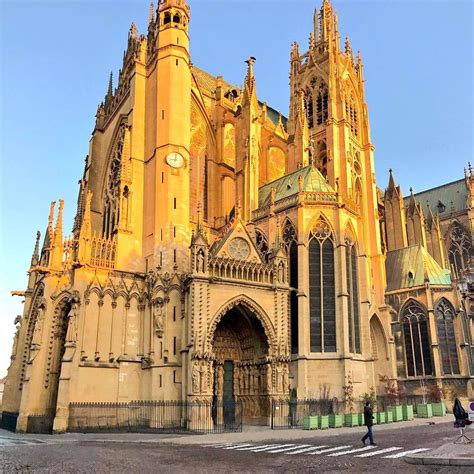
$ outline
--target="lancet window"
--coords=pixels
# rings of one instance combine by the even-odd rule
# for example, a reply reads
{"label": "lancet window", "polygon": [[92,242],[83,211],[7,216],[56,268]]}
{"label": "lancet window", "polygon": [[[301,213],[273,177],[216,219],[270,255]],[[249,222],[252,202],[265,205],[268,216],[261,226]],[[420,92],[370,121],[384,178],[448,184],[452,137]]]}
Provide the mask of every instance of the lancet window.
{"label": "lancet window", "polygon": [[323,220],[319,220],[311,231],[309,247],[309,277],[310,299],[310,351],[315,352],[336,352],[336,306],[335,283],[334,242],[328,223]]}
{"label": "lancet window", "polygon": [[314,115],[313,98],[311,93],[307,92],[305,96],[305,102],[306,112],[307,116],[308,128],[313,128],[314,120]]}
{"label": "lancet window", "polygon": [[103,231],[104,237],[109,237],[115,232],[119,222],[120,212],[120,185],[124,136],[125,132],[125,126],[122,126],[119,131],[117,139],[110,158],[104,193]]}
{"label": "lancet window", "polygon": [[263,260],[263,261],[268,262],[269,252],[269,250],[268,241],[266,236],[261,230],[257,229],[255,230],[256,238],[256,245],[259,252]]}
{"label": "lancet window", "polygon": [[449,244],[448,249],[448,253],[450,264],[454,266],[454,267],[457,276],[462,270],[468,266],[469,260],[469,255],[471,244],[471,240],[463,227],[456,223],[450,228],[448,238]]}
{"label": "lancet window", "polygon": [[460,374],[455,331],[454,330],[454,319],[455,311],[451,303],[443,297],[436,306],[435,311],[438,339],[442,362],[443,371],[445,375]]}
{"label": "lancet window", "polygon": [[298,300],[297,296],[298,290],[298,250],[296,229],[290,220],[286,220],[283,227],[282,239],[287,253],[289,266],[290,300],[290,316],[291,338],[291,347],[292,353],[298,353],[299,348],[298,341]]}
{"label": "lancet window", "polygon": [[403,309],[401,320],[402,324],[405,348],[406,366],[407,375],[413,377],[431,375],[433,374],[430,341],[426,312],[422,305],[415,301],[410,301]]}
{"label": "lancet window", "polygon": [[349,336],[349,349],[351,353],[361,353],[360,328],[359,297],[358,277],[357,258],[357,254],[356,247],[352,239],[348,238],[346,240],[346,279],[348,298]]}
{"label": "lancet window", "polygon": [[317,142],[316,153],[316,160],[315,164],[323,176],[327,177],[327,162],[328,164],[327,151],[326,142],[325,140],[321,140]]}
{"label": "lancet window", "polygon": [[345,107],[346,119],[349,123],[351,132],[354,136],[358,137],[359,128],[358,125],[358,115],[357,111],[356,102],[351,94],[346,100]]}
{"label": "lancet window", "polygon": [[328,92],[326,84],[320,83],[317,93],[316,102],[316,124],[321,125],[325,123],[328,118]]}

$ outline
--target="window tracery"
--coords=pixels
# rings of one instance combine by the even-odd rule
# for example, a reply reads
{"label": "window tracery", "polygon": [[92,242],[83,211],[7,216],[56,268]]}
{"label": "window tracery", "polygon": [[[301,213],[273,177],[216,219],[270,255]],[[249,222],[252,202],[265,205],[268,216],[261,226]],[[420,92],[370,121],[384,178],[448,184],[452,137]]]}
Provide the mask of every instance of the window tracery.
{"label": "window tracery", "polygon": [[463,227],[457,223],[453,223],[455,224],[450,228],[448,238],[449,244],[448,249],[448,253],[450,264],[454,266],[455,274],[459,275],[462,270],[468,266],[469,260],[469,256],[471,245],[471,240]]}
{"label": "window tracery", "polygon": [[349,336],[349,351],[353,353],[361,353],[360,328],[359,303],[358,273],[357,262],[357,255],[355,243],[351,237],[346,237],[345,241],[346,247],[346,279],[348,298]]}
{"label": "window tracery", "polygon": [[315,352],[336,352],[336,318],[334,244],[333,238],[329,224],[321,218],[311,230],[309,248],[309,276],[310,298],[310,351]]}
{"label": "window tracery", "polygon": [[435,311],[436,322],[437,326],[438,340],[441,356],[444,375],[452,375],[460,373],[457,349],[456,337],[454,329],[454,320],[455,310],[449,301],[444,298],[442,298],[436,306]]}
{"label": "window tracery", "polygon": [[266,236],[260,229],[256,229],[255,231],[256,237],[256,246],[264,262],[268,263],[269,255],[269,251],[268,240]]}
{"label": "window tracery", "polygon": [[358,114],[357,110],[356,101],[352,93],[346,98],[345,104],[345,108],[346,118],[349,122],[351,133],[356,137],[358,137]]}
{"label": "window tracery", "polygon": [[310,82],[308,88],[305,93],[305,102],[308,124],[308,128],[312,129],[316,125],[324,125],[328,118],[328,100],[329,102],[328,87],[322,78],[313,78]]}
{"label": "window tracery", "polygon": [[[103,229],[103,235],[108,238],[115,232],[119,222],[120,214],[120,188],[122,161],[122,157],[125,131],[125,126],[124,125],[120,127],[114,148],[111,155],[105,187],[104,196]],[[126,193],[128,196],[128,187]]]}
{"label": "window tracery", "polygon": [[299,346],[298,341],[298,258],[298,250],[296,229],[292,223],[288,219],[284,222],[282,237],[284,246],[288,255],[290,294],[290,317],[291,339],[291,349],[292,353],[298,353]]}
{"label": "window tracery", "polygon": [[431,351],[426,312],[422,305],[415,301],[410,301],[403,310],[401,319],[405,346],[406,368],[408,376],[420,376],[433,375]]}

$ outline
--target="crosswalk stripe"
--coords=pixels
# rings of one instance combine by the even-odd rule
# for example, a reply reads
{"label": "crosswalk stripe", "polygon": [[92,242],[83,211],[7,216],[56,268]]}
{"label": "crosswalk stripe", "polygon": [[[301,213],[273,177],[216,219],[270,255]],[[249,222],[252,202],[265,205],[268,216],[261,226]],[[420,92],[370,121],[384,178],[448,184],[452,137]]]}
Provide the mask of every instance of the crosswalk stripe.
{"label": "crosswalk stripe", "polygon": [[256,449],[255,450],[251,450],[251,452],[262,452],[275,448],[281,448],[285,447],[294,446],[294,444],[285,444],[279,445],[277,444],[272,447],[260,448],[256,447]]}
{"label": "crosswalk stripe", "polygon": [[307,445],[298,445],[291,447],[289,447],[278,449],[268,451],[268,453],[280,453],[306,447],[307,447],[311,446],[309,445],[305,444]]}
{"label": "crosswalk stripe", "polygon": [[235,443],[227,442],[225,443],[216,443],[201,445],[201,447],[205,447],[220,448],[227,446],[233,445]]}
{"label": "crosswalk stripe", "polygon": [[409,454],[414,454],[420,452],[426,451],[430,449],[431,448],[417,448],[419,449],[408,450],[410,451],[405,451],[391,455],[388,456],[384,456],[384,458],[394,459],[397,458],[403,457]]}
{"label": "crosswalk stripe", "polygon": [[362,454],[357,455],[354,457],[368,457],[377,455],[385,453],[392,452],[397,450],[404,449],[400,447],[389,447],[391,448],[380,449],[382,450],[377,450]]}
{"label": "crosswalk stripe", "polygon": [[361,448],[360,448],[338,452],[330,454],[327,456],[335,457],[358,452],[367,451],[371,449],[374,449],[374,446],[369,445]]}
{"label": "crosswalk stripe", "polygon": [[[253,446],[249,447],[245,447],[236,449],[236,451],[243,451],[252,450],[256,448],[256,446]],[[275,447],[279,445],[272,444],[268,444],[270,445],[263,445],[258,447],[260,448],[271,447]]]}
{"label": "crosswalk stripe", "polygon": [[223,449],[225,450],[241,448],[247,446],[253,446],[252,444],[246,443],[242,443],[244,444],[239,444],[232,446],[224,447]]}
{"label": "crosswalk stripe", "polygon": [[323,448],[327,448],[329,446],[327,445],[323,445],[319,446],[313,446],[309,448],[306,448],[291,452],[284,453],[286,454],[293,455],[295,454],[308,453],[315,450],[319,450]]}
{"label": "crosswalk stripe", "polygon": [[322,454],[326,453],[340,450],[349,448],[353,447],[350,445],[346,445],[344,446],[340,446],[338,447],[321,450],[314,452],[308,453],[311,455],[315,455]]}

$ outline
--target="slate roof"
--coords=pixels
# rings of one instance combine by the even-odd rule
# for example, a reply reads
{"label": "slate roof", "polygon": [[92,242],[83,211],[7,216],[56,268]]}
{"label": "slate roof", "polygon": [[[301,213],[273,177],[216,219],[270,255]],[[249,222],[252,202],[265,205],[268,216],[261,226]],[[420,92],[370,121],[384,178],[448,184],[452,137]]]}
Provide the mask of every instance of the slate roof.
{"label": "slate roof", "polygon": [[390,251],[387,253],[386,266],[387,284],[386,291],[392,291],[420,286],[423,286],[427,282],[433,285],[451,285],[451,279],[449,269],[442,269],[434,259],[422,245],[419,244],[412,246]]}
{"label": "slate roof", "polygon": [[[433,214],[439,213],[440,219],[451,214],[452,210],[456,213],[464,211],[466,209],[467,197],[467,191],[464,179],[463,179],[446,184],[424,191],[417,193],[414,195],[416,199],[422,206],[425,218],[428,214],[428,203],[430,206]],[[404,198],[405,209],[408,207],[410,196]]]}
{"label": "slate roof", "polygon": [[[199,87],[200,88],[206,91],[210,94],[214,94],[217,86],[217,78],[203,70],[193,65],[192,72],[194,76]],[[267,114],[269,118],[275,125],[278,124],[280,113],[275,109],[267,105]],[[223,88],[225,93],[231,89],[235,89],[240,92],[240,86],[236,86],[229,83],[223,80]],[[286,131],[287,125],[288,119],[281,113],[282,118],[282,122]],[[260,108],[263,106],[263,102],[258,101]]]}
{"label": "slate roof", "polygon": [[333,188],[329,185],[324,177],[317,168],[311,165],[308,165],[263,186],[259,188],[259,208],[269,203],[271,198],[271,192],[272,188],[276,188],[276,193],[275,200],[279,200],[295,194],[299,192],[299,177],[303,176],[303,190],[309,192],[325,192],[330,193],[334,192]]}

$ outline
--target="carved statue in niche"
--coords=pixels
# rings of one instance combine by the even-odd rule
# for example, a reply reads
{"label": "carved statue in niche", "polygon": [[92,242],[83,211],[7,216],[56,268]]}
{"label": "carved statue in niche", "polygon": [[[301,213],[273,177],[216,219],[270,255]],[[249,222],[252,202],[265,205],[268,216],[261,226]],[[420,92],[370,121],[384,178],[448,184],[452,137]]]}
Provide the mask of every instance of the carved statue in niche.
{"label": "carved statue in niche", "polygon": [[40,298],[36,310],[36,316],[34,330],[32,340],[32,348],[36,349],[40,347],[41,342],[42,328],[43,326],[44,314],[46,306],[46,302],[44,298]]}
{"label": "carved statue in niche", "polygon": [[199,373],[200,383],[199,385],[200,389],[200,393],[206,393],[208,388],[207,381],[207,377],[208,371],[206,366],[200,366],[199,369]]}
{"label": "carved statue in niche", "polygon": [[268,393],[271,393],[273,388],[272,372],[272,368],[270,364],[267,367],[266,373],[267,379],[267,387]]}
{"label": "carved statue in niche", "polygon": [[19,334],[21,326],[21,321],[22,319],[20,315],[19,315],[15,318],[14,323],[16,326],[16,331],[14,337],[12,350],[11,355],[11,360],[15,359],[17,351],[18,345]]}
{"label": "carved statue in niche", "polygon": [[201,250],[200,249],[197,253],[197,263],[196,268],[197,272],[204,273],[205,271],[205,259],[204,252]]}
{"label": "carved statue in niche", "polygon": [[200,374],[199,369],[196,365],[193,367],[192,376],[192,383],[193,393],[199,393],[200,389]]}
{"label": "carved statue in niche", "polygon": [[278,268],[278,279],[279,283],[283,283],[284,281],[284,266],[283,262],[280,262]]}
{"label": "carved statue in niche", "polygon": [[283,391],[283,385],[282,368],[279,364],[276,369],[277,373],[277,391],[278,393],[282,393]]}
{"label": "carved statue in niche", "polygon": [[216,394],[217,396],[221,396],[223,395],[224,381],[224,370],[222,365],[217,365],[216,368],[216,389],[217,393]]}
{"label": "carved statue in niche", "polygon": [[78,302],[73,300],[72,305],[71,303],[71,308],[67,317],[68,323],[66,338],[66,343],[74,344],[75,346],[77,340],[78,326]]}
{"label": "carved statue in niche", "polygon": [[283,369],[283,390],[285,393],[289,393],[289,372],[287,364],[284,364]]}
{"label": "carved statue in niche", "polygon": [[164,302],[163,298],[158,298],[153,301],[152,307],[153,319],[155,333],[160,339],[163,335],[164,325],[164,313],[163,315],[164,310],[163,308]]}

